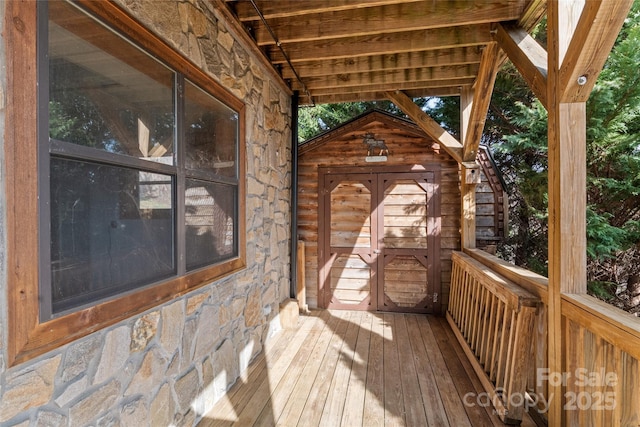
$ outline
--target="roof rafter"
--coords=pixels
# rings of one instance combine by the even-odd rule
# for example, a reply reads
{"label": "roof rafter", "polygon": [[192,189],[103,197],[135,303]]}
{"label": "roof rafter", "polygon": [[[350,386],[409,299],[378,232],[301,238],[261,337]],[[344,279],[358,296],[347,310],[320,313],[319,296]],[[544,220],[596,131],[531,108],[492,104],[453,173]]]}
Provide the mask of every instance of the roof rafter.
{"label": "roof rafter", "polygon": [[[312,13],[330,12],[358,8],[364,8],[401,3],[416,2],[421,2],[425,0],[351,0],[347,2],[343,2],[320,0],[280,0],[276,1],[270,0],[256,0],[256,3],[266,19],[270,19],[299,16]],[[249,1],[227,0],[227,3],[234,6],[239,19],[244,22],[249,21],[261,19]]]}
{"label": "roof rafter", "polygon": [[[381,90],[376,90],[369,91],[365,90],[360,92],[351,92],[347,93],[343,92],[331,94],[314,96],[313,101],[318,104],[333,103],[355,102],[366,101],[373,101],[387,98],[387,91]],[[404,93],[411,98],[426,97],[437,97],[458,96],[460,93],[460,88],[456,87],[436,87],[432,88],[424,88],[409,90],[405,90]],[[301,95],[300,100],[300,105],[307,105],[312,104],[312,101]]]}
{"label": "roof rafter", "polygon": [[541,103],[546,106],[547,92],[547,53],[544,48],[533,39],[523,28],[515,26],[504,26],[500,24],[497,27],[496,39],[500,46],[518,70]]}
{"label": "roof rafter", "polygon": [[[463,65],[452,67],[437,67],[382,71],[376,72],[341,74],[304,78],[305,86],[309,89],[337,88],[354,86],[358,86],[382,84],[399,84],[405,82],[419,81],[426,82],[436,80],[447,80],[468,78],[473,79],[478,72],[478,66],[474,64],[470,65]],[[301,86],[296,80],[291,84],[294,89],[302,90]]]}
{"label": "roof rafter", "polygon": [[[379,35],[350,37],[305,43],[294,43],[286,45],[286,52],[292,62],[344,58],[373,55],[391,54],[415,51],[442,49],[465,46],[483,45],[492,41],[490,23],[467,26],[427,30],[399,32],[387,35]],[[287,61],[277,47],[271,46],[267,53],[273,63],[283,63]]]}
{"label": "roof rafter", "polygon": [[[516,23],[526,31],[531,30],[544,14],[548,0],[347,0],[209,0],[216,8],[222,4],[253,41],[256,48],[290,88],[300,92],[300,103],[347,102],[360,100],[385,99],[388,91],[411,91],[412,96],[444,96],[457,95],[477,82],[482,53],[486,46],[497,41],[495,34],[499,24]],[[500,50],[496,61],[501,64],[508,56]]]}
{"label": "roof rafter", "polygon": [[496,42],[487,44],[483,52],[480,67],[474,87],[473,103],[469,120],[469,124],[468,131],[463,142],[463,153],[462,157],[464,162],[471,162],[475,161],[481,140],[483,131],[497,73],[498,57],[499,50]]}
{"label": "roof rafter", "polygon": [[455,159],[458,163],[462,163],[462,146],[459,141],[444,129],[428,115],[417,106],[407,95],[400,91],[391,92],[387,92],[387,97],[416,123],[426,133],[437,141],[445,151]]}
{"label": "roof rafter", "polygon": [[[466,47],[464,48],[435,50],[425,51],[415,51],[402,53],[333,59],[322,63],[312,61],[295,63],[295,69],[301,77],[309,77],[342,74],[417,68],[444,66],[454,66],[468,64],[479,64],[482,50],[478,47]],[[284,78],[295,78],[294,74],[289,67],[284,67],[282,73]]]}
{"label": "roof rafter", "polygon": [[[269,21],[269,26],[282,43],[291,43],[347,37],[364,36],[385,33],[403,32],[410,28],[414,30],[420,30],[460,26],[518,19],[520,10],[517,3],[506,0],[498,0],[490,2],[483,0],[445,2],[441,1],[431,2],[393,4],[372,8],[361,8],[311,14],[295,19],[290,17],[274,18]],[[259,46],[275,44],[270,32],[262,22],[256,22],[251,26]]]}
{"label": "roof rafter", "polygon": [[[334,88],[313,89],[313,95],[316,96],[338,93],[347,93],[380,91],[399,90],[407,90],[432,89],[448,87],[459,87],[472,85],[475,81],[475,78],[461,78],[463,79],[442,80],[420,81],[409,81],[396,84],[379,83],[377,84],[368,84],[357,86],[348,86],[340,87],[338,91]],[[295,88],[299,86],[292,82]],[[390,89],[391,86],[395,89]]]}
{"label": "roof rafter", "polygon": [[547,0],[530,0],[527,6],[518,20],[518,26],[530,30],[538,24],[543,18],[545,16]]}

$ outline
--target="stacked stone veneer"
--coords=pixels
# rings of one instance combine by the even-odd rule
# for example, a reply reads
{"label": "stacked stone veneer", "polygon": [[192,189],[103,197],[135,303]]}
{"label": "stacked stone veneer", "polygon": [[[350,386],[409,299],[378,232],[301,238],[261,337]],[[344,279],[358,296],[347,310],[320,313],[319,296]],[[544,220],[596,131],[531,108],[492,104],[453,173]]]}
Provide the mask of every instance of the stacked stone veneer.
{"label": "stacked stone veneer", "polygon": [[[234,382],[263,347],[265,340],[279,328],[278,305],[289,295],[290,229],[290,98],[279,82],[271,81],[269,75],[252,53],[235,38],[207,1],[118,0],[119,4],[244,101],[246,106],[247,198],[247,269],[140,315],[92,334],[26,363],[10,368],[6,368],[7,320],[6,306],[7,283],[5,251],[0,250],[0,426],[194,426]],[[12,125],[4,122],[6,79],[4,67],[0,67],[0,128]],[[5,202],[0,192],[0,245],[4,246]],[[2,50],[2,62],[7,60]]]}

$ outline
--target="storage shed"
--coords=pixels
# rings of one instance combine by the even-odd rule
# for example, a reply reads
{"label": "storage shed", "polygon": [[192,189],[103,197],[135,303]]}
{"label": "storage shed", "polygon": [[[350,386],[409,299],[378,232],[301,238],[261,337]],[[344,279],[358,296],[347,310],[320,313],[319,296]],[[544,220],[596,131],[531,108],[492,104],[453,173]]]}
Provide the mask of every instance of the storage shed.
{"label": "storage shed", "polygon": [[[451,276],[451,253],[461,247],[460,219],[461,215],[460,170],[458,163],[418,126],[412,122],[379,110],[373,110],[300,145],[298,156],[298,236],[305,244],[305,292],[308,306],[315,307],[431,313],[444,313],[448,299]],[[479,247],[490,247],[503,237],[506,221],[506,194],[503,182],[487,150],[483,149],[478,157],[480,181],[476,188],[476,237]]]}

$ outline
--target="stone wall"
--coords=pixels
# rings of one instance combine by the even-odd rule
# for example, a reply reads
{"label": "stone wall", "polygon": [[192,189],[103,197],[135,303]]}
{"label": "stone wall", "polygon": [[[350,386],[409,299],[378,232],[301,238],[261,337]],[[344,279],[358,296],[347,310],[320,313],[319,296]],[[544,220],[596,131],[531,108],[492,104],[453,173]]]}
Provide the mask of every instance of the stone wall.
{"label": "stone wall", "polygon": [[[246,103],[247,191],[247,269],[199,289],[181,298],[69,344],[22,365],[7,370],[4,363],[6,343],[6,304],[1,304],[0,327],[2,354],[0,361],[0,426],[194,426],[247,367],[251,360],[262,350],[266,339],[279,329],[278,304],[289,296],[291,147],[290,97],[280,83],[270,80],[270,74],[216,16],[209,1],[189,1],[117,0],[124,8],[211,75]],[[6,298],[7,288],[4,256],[0,254],[0,299]],[[0,192],[0,244],[4,245],[5,204]],[[0,129],[4,124],[4,97],[0,95]],[[2,70],[0,94],[6,89],[6,79]],[[7,59],[1,51],[0,65]]]}

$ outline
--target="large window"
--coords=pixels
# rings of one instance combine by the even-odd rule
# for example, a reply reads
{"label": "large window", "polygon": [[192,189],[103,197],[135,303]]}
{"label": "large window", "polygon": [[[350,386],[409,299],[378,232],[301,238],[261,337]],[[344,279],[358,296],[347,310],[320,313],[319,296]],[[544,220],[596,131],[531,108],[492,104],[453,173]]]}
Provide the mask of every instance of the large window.
{"label": "large window", "polygon": [[[37,324],[19,326],[14,358],[20,359],[20,351],[38,353],[84,333],[73,328],[94,329],[148,308],[244,266],[244,214],[241,207],[244,194],[243,140],[244,110],[243,104],[108,2],[86,2],[89,12],[63,0],[14,7],[27,23],[29,13],[38,35],[31,51],[28,46],[10,69],[14,83],[10,97],[29,97],[28,64],[20,77],[21,64],[35,63],[37,71],[37,107],[20,106],[14,119],[37,123],[37,141],[31,144],[27,130],[21,141],[12,140],[16,161],[24,157],[24,167],[36,166],[37,178],[21,182],[19,166],[8,167],[16,182],[15,191],[8,196],[18,204],[14,215],[24,212],[23,224],[9,213],[9,222],[20,226],[10,229],[10,250],[15,250],[18,261],[29,251],[39,254],[30,280],[16,280],[16,295],[26,295],[26,308],[16,307],[10,314],[11,322],[32,321],[30,313],[37,313]],[[22,194],[33,191],[39,195],[36,205],[22,201]],[[37,247],[26,249],[16,243],[21,232],[25,242],[37,242]],[[108,26],[95,15],[112,18],[117,28]],[[18,44],[20,35],[14,31],[8,38]],[[37,218],[35,231],[29,225],[30,218]],[[16,266],[18,276],[25,265]],[[39,330],[48,336],[38,338]],[[37,161],[30,161],[28,150]]]}

